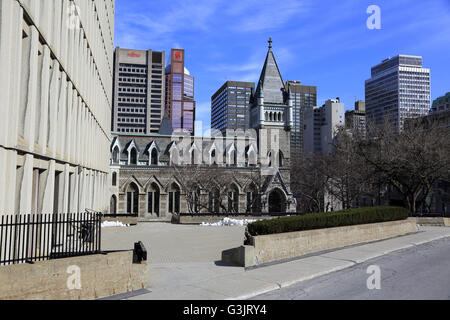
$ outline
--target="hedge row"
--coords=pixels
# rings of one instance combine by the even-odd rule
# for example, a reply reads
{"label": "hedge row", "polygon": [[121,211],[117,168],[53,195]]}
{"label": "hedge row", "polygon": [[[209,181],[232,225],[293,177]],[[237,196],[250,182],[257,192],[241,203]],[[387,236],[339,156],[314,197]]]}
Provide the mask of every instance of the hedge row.
{"label": "hedge row", "polygon": [[280,233],[299,231],[334,227],[373,223],[400,220],[408,218],[408,210],[401,207],[379,206],[377,207],[369,207],[352,209],[327,213],[316,213],[299,216],[282,217],[277,219],[263,220],[248,224],[247,228],[250,235],[253,236]]}

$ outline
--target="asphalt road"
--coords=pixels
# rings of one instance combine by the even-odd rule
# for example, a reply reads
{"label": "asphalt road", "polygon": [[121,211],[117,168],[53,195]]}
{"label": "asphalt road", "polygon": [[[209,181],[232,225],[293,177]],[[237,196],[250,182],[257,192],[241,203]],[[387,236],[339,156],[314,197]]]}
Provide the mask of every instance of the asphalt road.
{"label": "asphalt road", "polygon": [[[394,252],[336,272],[262,295],[253,298],[253,300],[311,300],[324,299],[329,300],[340,299],[349,300],[356,299],[360,300],[381,299],[394,300],[398,299],[415,300],[441,299],[450,300],[450,238],[446,238]],[[379,289],[368,289],[368,281],[371,287],[377,286],[376,275],[372,268],[367,273],[369,266],[378,266],[380,273]]]}

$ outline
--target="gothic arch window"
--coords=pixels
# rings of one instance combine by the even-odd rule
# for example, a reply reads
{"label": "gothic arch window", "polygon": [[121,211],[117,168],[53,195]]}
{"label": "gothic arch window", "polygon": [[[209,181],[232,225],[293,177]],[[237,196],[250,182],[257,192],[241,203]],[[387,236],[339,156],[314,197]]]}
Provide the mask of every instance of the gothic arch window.
{"label": "gothic arch window", "polygon": [[280,149],[279,153],[279,157],[278,161],[279,167],[283,167],[284,163],[283,164],[284,160],[283,162],[284,157],[282,152]]}
{"label": "gothic arch window", "polygon": [[239,191],[238,187],[234,184],[232,184],[228,192],[228,212],[237,213],[239,212]]}
{"label": "gothic arch window", "polygon": [[172,183],[169,189],[169,213],[180,213],[180,189],[178,185],[174,182],[175,183]]}
{"label": "gothic arch window", "polygon": [[112,159],[113,157],[112,161],[113,159],[113,163],[119,163],[119,148],[116,146],[113,150]]}
{"label": "gothic arch window", "polygon": [[273,114],[271,111],[269,114],[269,121],[273,121]]}
{"label": "gothic arch window", "polygon": [[139,205],[139,190],[136,184],[132,183],[128,186],[127,191],[127,213],[132,214],[138,214],[139,210],[138,211]]}
{"label": "gothic arch window", "polygon": [[117,184],[117,174],[118,173],[114,172],[112,174],[112,186],[116,186]]}
{"label": "gothic arch window", "polygon": [[278,115],[278,121],[281,121],[281,112],[279,112]]}
{"label": "gothic arch window", "polygon": [[137,165],[137,152],[136,148],[133,147],[130,151],[130,165]]}
{"label": "gothic arch window", "polygon": [[219,213],[220,211],[220,192],[218,188],[214,188],[214,189],[210,191],[208,195],[209,205],[209,211],[212,213]]}
{"label": "gothic arch window", "polygon": [[259,211],[259,199],[258,192],[256,186],[252,183],[247,187],[246,192],[246,204],[247,202],[246,211],[249,212],[253,213]]}
{"label": "gothic arch window", "polygon": [[158,163],[158,152],[156,148],[154,148],[151,150],[150,157],[151,155],[150,160],[150,164],[153,165],[157,165]]}
{"label": "gothic arch window", "polygon": [[210,160],[210,164],[217,164],[216,150],[214,148],[211,152]]}
{"label": "gothic arch window", "polygon": [[266,121],[269,120],[268,117],[268,113],[266,110],[265,115],[265,119]]}
{"label": "gothic arch window", "polygon": [[147,191],[147,203],[148,213],[152,214],[156,214],[159,218],[160,208],[160,190],[159,186],[155,183],[152,183]]}
{"label": "gothic arch window", "polygon": [[235,166],[237,163],[237,153],[235,149],[234,148],[229,152],[228,165],[233,166]]}
{"label": "gothic arch window", "polygon": [[114,195],[112,195],[110,202],[110,214],[117,214],[117,197]]}

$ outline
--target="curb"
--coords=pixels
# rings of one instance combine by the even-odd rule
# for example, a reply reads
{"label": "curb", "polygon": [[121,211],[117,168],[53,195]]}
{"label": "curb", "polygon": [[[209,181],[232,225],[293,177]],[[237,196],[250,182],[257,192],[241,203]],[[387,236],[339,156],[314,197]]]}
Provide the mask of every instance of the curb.
{"label": "curb", "polygon": [[[450,237],[450,233],[449,235],[445,235],[434,237],[430,239],[424,240],[417,242],[413,242],[410,244],[390,250],[384,251],[383,253],[377,254],[368,258],[359,259],[354,262],[350,262],[350,265],[345,266],[341,267],[335,267],[326,271],[321,272],[308,276],[285,282],[278,284],[272,289],[266,289],[257,291],[247,294],[236,297],[230,298],[225,299],[228,300],[246,300],[254,297],[260,295],[291,286],[298,283],[316,278],[317,277],[322,276],[338,271],[346,269],[373,259],[390,253],[410,248],[419,245]],[[337,249],[339,250],[343,248]]]}

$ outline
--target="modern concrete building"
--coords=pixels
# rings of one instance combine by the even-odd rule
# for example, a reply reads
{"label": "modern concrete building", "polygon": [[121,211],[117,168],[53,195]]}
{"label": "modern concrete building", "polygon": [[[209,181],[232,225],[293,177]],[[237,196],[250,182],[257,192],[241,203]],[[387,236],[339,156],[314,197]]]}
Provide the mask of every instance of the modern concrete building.
{"label": "modern concrete building", "polygon": [[366,119],[365,106],[365,102],[361,100],[359,100],[355,102],[355,108],[354,110],[350,110],[345,112],[345,123],[346,129],[348,129],[363,135],[367,134],[366,133]]}
{"label": "modern concrete building", "polygon": [[449,111],[450,109],[450,92],[447,92],[445,95],[437,98],[433,101],[431,109],[431,113],[436,113]]}
{"label": "modern concrete building", "polygon": [[345,124],[344,112],[345,108],[344,104],[340,102],[339,98],[327,100],[325,104],[321,107],[309,108],[305,110],[304,139],[304,154],[313,153],[321,153],[325,154],[331,152],[333,148],[332,144],[335,138],[338,126],[344,126]]}
{"label": "modern concrete building", "polygon": [[71,212],[81,212],[87,209],[106,212],[109,202],[109,157],[112,96],[114,21],[114,1],[69,1],[1,0],[0,5],[0,209],[0,214],[15,214]]}
{"label": "modern concrete building", "polygon": [[254,82],[248,82],[226,81],[222,86],[211,98],[211,127],[220,130],[225,135],[227,129],[235,130],[240,129],[244,130],[249,128],[249,110],[250,100],[254,93]]}
{"label": "modern concrete building", "polygon": [[381,123],[385,119],[401,130],[403,126],[404,119],[409,118],[419,117],[427,115],[430,109],[430,69],[422,67],[422,56],[397,55],[396,57],[385,59],[379,64],[371,68],[371,78],[365,81],[365,89],[366,117],[368,122]]}
{"label": "modern concrete building", "polygon": [[160,52],[149,50],[145,51],[129,49],[124,49],[117,47],[114,56],[114,76],[112,125],[111,127],[113,132],[124,133],[135,133],[142,134],[157,133],[161,123],[165,108],[165,69],[164,65],[165,57],[165,51]]}
{"label": "modern concrete building", "polygon": [[165,68],[166,78],[166,109],[172,122],[172,126],[174,130],[182,129],[194,134],[195,112],[195,108],[196,104],[194,98],[194,78],[185,66],[185,51],[182,49],[171,49],[170,64]]}
{"label": "modern concrete building", "polygon": [[291,158],[294,159],[299,158],[303,153],[303,141],[304,119],[304,113],[307,108],[311,109],[317,105],[317,86],[309,86],[301,85],[300,81],[286,81],[286,89],[289,93],[293,108],[293,126],[291,130]]}

